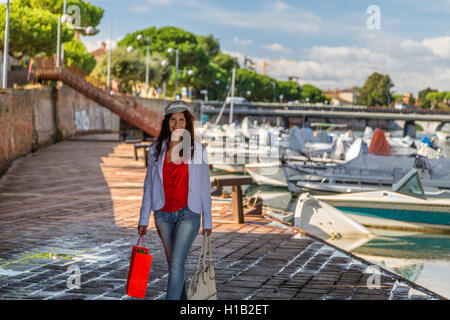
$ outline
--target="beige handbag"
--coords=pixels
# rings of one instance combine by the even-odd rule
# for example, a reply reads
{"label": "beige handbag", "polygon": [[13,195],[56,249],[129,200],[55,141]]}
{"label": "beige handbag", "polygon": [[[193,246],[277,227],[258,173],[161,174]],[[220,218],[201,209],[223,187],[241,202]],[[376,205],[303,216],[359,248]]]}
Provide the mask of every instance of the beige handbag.
{"label": "beige handbag", "polygon": [[[187,295],[189,300],[217,300],[217,293],[215,281],[215,273],[214,268],[211,261],[211,250],[210,237],[204,234],[203,238],[203,242],[196,269],[189,286]],[[207,250],[209,254],[209,264],[206,264],[206,260]],[[201,269],[200,264],[202,264]]]}

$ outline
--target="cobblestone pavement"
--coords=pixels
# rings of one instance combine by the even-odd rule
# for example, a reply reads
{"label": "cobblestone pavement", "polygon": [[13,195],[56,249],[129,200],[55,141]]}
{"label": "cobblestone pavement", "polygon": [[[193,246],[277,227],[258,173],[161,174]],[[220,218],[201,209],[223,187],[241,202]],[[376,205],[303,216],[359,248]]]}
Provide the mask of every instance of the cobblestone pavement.
{"label": "cobblestone pavement", "polygon": [[[63,141],[16,160],[8,171],[0,180],[0,299],[135,299],[126,295],[126,284],[131,248],[137,240],[137,225],[142,194],[142,187],[146,171],[142,159],[135,161],[132,144],[106,141],[89,141],[85,136],[83,140]],[[322,241],[302,234],[266,217],[245,216],[246,224],[226,223],[232,211],[229,199],[213,198],[213,217],[212,250],[219,299],[269,299],[276,300],[299,299],[443,299],[437,295],[387,271],[381,271],[379,288],[368,288],[373,278],[369,263],[333,247]],[[152,217],[146,241],[153,255],[152,265],[146,299],[164,299],[168,273],[163,248],[155,229]],[[188,284],[196,265],[202,238],[199,233],[191,250],[186,267],[186,281]],[[80,288],[73,288],[74,280],[79,273]]]}

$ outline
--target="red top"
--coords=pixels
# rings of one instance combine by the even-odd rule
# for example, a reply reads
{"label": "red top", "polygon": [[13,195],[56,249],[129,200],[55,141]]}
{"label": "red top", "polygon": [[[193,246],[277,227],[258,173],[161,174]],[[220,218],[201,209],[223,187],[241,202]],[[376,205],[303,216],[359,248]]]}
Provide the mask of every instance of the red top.
{"label": "red top", "polygon": [[180,164],[176,164],[173,162],[167,162],[167,155],[164,160],[163,169],[163,181],[165,196],[165,206],[159,210],[167,212],[174,212],[183,208],[187,206],[188,198],[188,164],[183,162],[183,160]]}

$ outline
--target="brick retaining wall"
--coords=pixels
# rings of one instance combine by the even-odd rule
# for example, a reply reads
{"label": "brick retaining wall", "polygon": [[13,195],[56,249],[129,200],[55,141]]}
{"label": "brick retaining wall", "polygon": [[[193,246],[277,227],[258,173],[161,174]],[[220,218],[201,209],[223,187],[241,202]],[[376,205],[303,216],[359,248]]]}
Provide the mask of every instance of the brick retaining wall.
{"label": "brick retaining wall", "polygon": [[0,174],[4,171],[10,162],[17,158],[35,150],[79,133],[106,132],[119,132],[119,117],[100,105],[67,86],[61,87],[47,87],[29,90],[19,89],[8,89],[0,94]]}

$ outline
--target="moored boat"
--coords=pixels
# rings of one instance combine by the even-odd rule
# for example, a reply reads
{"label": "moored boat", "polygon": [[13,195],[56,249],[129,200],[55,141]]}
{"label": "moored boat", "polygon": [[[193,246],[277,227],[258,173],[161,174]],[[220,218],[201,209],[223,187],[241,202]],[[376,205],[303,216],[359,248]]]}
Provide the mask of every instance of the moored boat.
{"label": "moored boat", "polygon": [[339,195],[319,195],[315,197],[344,212],[353,219],[366,226],[373,227],[412,230],[421,230],[445,232],[450,232],[450,198],[426,198],[421,182],[417,174],[417,170],[413,169],[395,185],[392,190],[380,190],[367,192],[343,194]]}

